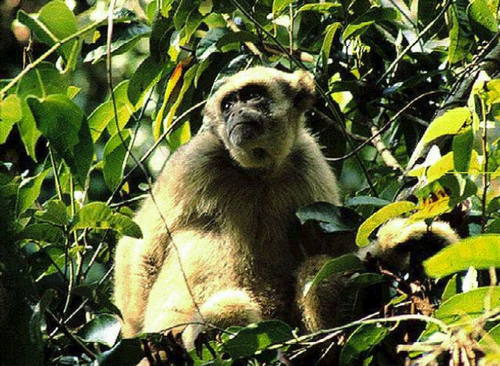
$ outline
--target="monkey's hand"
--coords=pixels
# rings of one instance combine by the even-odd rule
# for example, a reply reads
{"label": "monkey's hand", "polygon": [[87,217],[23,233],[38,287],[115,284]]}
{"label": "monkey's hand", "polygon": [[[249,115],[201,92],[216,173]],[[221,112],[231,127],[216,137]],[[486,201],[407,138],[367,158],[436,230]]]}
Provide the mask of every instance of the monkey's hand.
{"label": "monkey's hand", "polygon": [[259,321],[262,319],[260,307],[250,295],[244,289],[228,289],[214,293],[206,302],[199,307],[199,311],[195,313],[191,324],[186,327],[182,334],[182,338],[185,348],[188,350],[195,348],[195,342],[200,333],[211,327],[215,327],[219,329],[223,329],[233,325],[245,325]]}
{"label": "monkey's hand", "polygon": [[459,240],[458,236],[448,223],[440,221],[435,221],[430,225],[422,221],[413,222],[408,219],[398,218],[389,221],[380,228],[377,234],[377,239],[368,246],[359,250],[358,254],[361,259],[368,261],[375,259],[379,260],[392,268],[418,273],[422,270],[421,265],[424,260],[433,255],[446,246]]}

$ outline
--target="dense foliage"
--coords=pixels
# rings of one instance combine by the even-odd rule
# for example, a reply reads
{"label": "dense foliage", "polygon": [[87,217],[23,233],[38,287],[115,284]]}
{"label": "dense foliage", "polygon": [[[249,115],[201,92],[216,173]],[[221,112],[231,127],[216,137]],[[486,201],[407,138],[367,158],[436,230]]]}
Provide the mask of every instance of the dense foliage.
{"label": "dense foliage", "polygon": [[[8,26],[21,42],[26,41],[24,52],[16,55],[15,64],[3,65],[0,98],[0,365],[84,364],[133,365],[146,355],[150,361],[167,354],[165,364],[230,365],[239,359],[240,364],[280,364],[336,352],[339,365],[439,364],[500,365],[500,289],[495,268],[500,267],[499,131],[500,99],[498,24],[498,0],[344,0],[319,2],[282,0],[160,0],[119,2],[54,0],[23,3]],[[350,280],[338,326],[315,334],[298,334],[288,325],[275,319],[244,328],[236,327],[200,343],[199,349],[187,355],[171,334],[161,335],[146,334],[136,339],[122,339],[111,292],[112,254],[119,235],[142,237],[132,213],[141,198],[150,193],[151,182],[171,153],[201,128],[201,106],[222,77],[257,63],[289,70],[304,68],[315,74],[319,99],[310,114],[310,128],[316,132],[344,188],[345,208],[316,203],[296,213],[301,222],[313,221],[325,232],[354,231],[358,246],[365,246],[382,223],[397,215],[430,222],[437,217],[448,219],[464,239],[440,252],[423,263],[428,280],[383,268],[366,268],[352,255],[335,258],[322,268],[310,286],[314,286],[333,273],[343,272]]]}

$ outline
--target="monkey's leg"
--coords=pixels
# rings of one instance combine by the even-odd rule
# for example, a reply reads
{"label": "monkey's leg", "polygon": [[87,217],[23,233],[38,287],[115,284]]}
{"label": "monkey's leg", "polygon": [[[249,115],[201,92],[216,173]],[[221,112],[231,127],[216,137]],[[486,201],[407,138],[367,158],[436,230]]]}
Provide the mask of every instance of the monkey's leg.
{"label": "monkey's leg", "polygon": [[195,340],[203,330],[208,329],[212,326],[222,329],[226,328],[232,325],[245,325],[259,321],[262,319],[260,308],[256,301],[250,296],[248,292],[242,289],[227,289],[215,293],[199,307],[199,312],[196,312],[191,321],[198,324],[192,324],[186,327],[182,334],[182,339],[187,350],[193,349]]}
{"label": "monkey's leg", "polygon": [[161,235],[154,235],[151,237],[146,237],[141,240],[126,237],[121,240],[116,250],[115,263],[115,280],[114,299],[123,316],[122,335],[125,337],[132,337],[141,331],[148,295],[160,269],[164,259],[165,243],[165,238]]}
{"label": "monkey's leg", "polygon": [[332,275],[313,288],[306,292],[310,283],[321,268],[331,257],[324,255],[307,258],[306,260],[300,267],[297,274],[296,295],[296,301],[302,317],[302,321],[305,327],[309,331],[314,331],[331,327],[335,325],[336,318],[337,314],[336,310],[339,304],[341,292],[345,287],[345,280],[339,275]]}

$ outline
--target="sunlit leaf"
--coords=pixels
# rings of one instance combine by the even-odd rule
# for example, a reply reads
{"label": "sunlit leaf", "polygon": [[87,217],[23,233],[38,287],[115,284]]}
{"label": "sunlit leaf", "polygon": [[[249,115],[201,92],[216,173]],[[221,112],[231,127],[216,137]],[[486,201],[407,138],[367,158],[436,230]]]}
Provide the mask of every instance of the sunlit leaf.
{"label": "sunlit leaf", "polygon": [[496,234],[489,234],[466,238],[456,243],[450,245],[443,249],[438,253],[424,262],[424,267],[428,275],[434,277],[442,277],[455,272],[466,270],[471,266],[477,269],[485,269],[491,267],[500,267],[500,235]]}
{"label": "sunlit leaf", "polygon": [[67,207],[62,201],[58,200],[51,200],[46,202],[44,206],[44,211],[37,211],[35,214],[37,218],[42,221],[49,222],[54,224],[63,226],[69,224],[69,218],[67,212]]}
{"label": "sunlit leaf", "polygon": [[458,133],[467,120],[470,118],[470,112],[468,108],[464,107],[457,108],[451,109],[435,119],[429,126],[425,132],[421,140],[424,144],[432,141],[437,138],[444,135],[452,135]]}
{"label": "sunlit leaf", "polygon": [[234,336],[224,342],[222,346],[224,351],[228,353],[231,357],[235,359],[252,356],[257,352],[265,349],[272,344],[281,343],[293,338],[292,329],[288,324],[278,320],[267,320],[259,323],[250,325],[242,329]]}
{"label": "sunlit leaf", "polygon": [[[335,23],[328,25],[325,30],[325,34],[322,45],[321,52],[323,67],[326,67],[329,56],[330,56],[332,44],[336,33],[341,27],[341,22],[335,22]],[[310,5],[326,5],[324,4],[307,4]],[[327,3],[330,4],[332,3]]]}
{"label": "sunlit leaf", "polygon": [[109,189],[112,191],[119,185],[123,177],[123,174],[126,162],[124,159],[128,149],[131,135],[129,130],[122,130],[111,137],[107,142],[104,149],[103,162],[103,173],[105,182]]}
{"label": "sunlit leaf", "polygon": [[455,171],[465,173],[469,171],[469,168],[472,150],[474,138],[472,128],[468,128],[464,133],[457,135],[453,138],[453,153],[454,167]]}
{"label": "sunlit leaf", "polygon": [[448,61],[453,64],[462,60],[466,57],[469,52],[473,39],[468,16],[467,15],[467,8],[469,4],[469,0],[457,0],[450,5],[449,17],[449,21],[452,25],[449,34]]}
{"label": "sunlit leaf", "polygon": [[376,324],[366,324],[359,327],[350,335],[342,349],[340,354],[339,365],[342,366],[349,366],[355,364],[361,357],[364,352],[367,352],[382,341],[386,337],[389,332],[389,329],[383,326]]}
{"label": "sunlit leaf", "polygon": [[27,210],[33,204],[40,194],[41,188],[43,181],[49,172],[51,170],[47,169],[37,175],[23,180],[20,185],[18,194],[17,199],[17,213],[20,214]]}
{"label": "sunlit leaf", "polygon": [[21,101],[17,95],[11,94],[4,99],[0,101],[0,144],[4,144],[12,129],[13,125],[22,119]]}
{"label": "sunlit leaf", "polygon": [[73,230],[90,228],[97,229],[112,229],[124,235],[137,238],[141,238],[142,236],[141,230],[137,224],[125,215],[113,212],[105,203],[96,201],[88,204],[81,208],[78,212],[73,223],[72,228]]}
{"label": "sunlit leaf", "polygon": [[335,2],[325,2],[323,3],[316,3],[306,4],[299,8],[297,12],[306,11],[312,11],[323,12],[327,13],[332,11],[332,10],[341,6],[342,6],[342,4]]}
{"label": "sunlit leaf", "polygon": [[487,0],[473,0],[468,9],[469,19],[470,17],[472,29],[477,36],[484,40],[489,41],[494,34],[498,32],[497,9],[494,5],[494,3]]}
{"label": "sunlit leaf", "polygon": [[[113,104],[113,100],[110,96],[107,101],[100,105],[93,111],[89,117],[89,126],[93,141],[96,141],[101,135],[106,127],[111,135],[115,134],[117,131],[117,125],[120,130],[125,126],[134,112],[134,108],[131,102],[129,101],[127,93],[130,81],[126,80],[116,86],[113,91],[115,104]],[[115,118],[115,105],[116,107],[116,114],[118,117],[118,123]]]}
{"label": "sunlit leaf", "polygon": [[369,237],[372,232],[379,226],[390,219],[412,210],[415,208],[415,204],[411,202],[407,201],[401,201],[392,203],[382,208],[373,214],[367,219],[362,223],[358,230],[356,237],[356,244],[361,247],[363,247],[369,244]]}

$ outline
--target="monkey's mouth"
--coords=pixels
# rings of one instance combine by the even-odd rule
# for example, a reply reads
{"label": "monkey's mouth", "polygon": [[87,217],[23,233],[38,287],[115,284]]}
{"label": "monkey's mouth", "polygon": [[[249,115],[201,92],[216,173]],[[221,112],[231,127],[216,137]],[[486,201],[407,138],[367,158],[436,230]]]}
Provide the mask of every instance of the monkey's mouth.
{"label": "monkey's mouth", "polygon": [[259,137],[263,132],[263,128],[262,124],[258,121],[253,121],[249,122],[240,122],[235,124],[230,128],[229,133],[229,138],[231,142],[234,146],[240,147],[244,147],[245,144]]}

